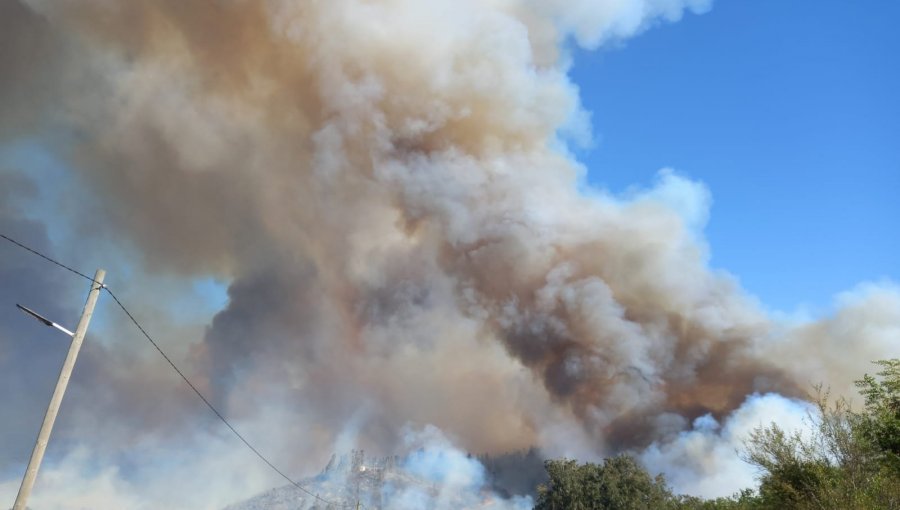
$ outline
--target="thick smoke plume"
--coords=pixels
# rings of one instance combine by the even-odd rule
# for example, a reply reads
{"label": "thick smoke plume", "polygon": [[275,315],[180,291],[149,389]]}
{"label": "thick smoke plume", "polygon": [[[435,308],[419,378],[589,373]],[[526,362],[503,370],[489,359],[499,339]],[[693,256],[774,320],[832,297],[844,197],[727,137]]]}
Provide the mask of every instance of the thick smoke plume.
{"label": "thick smoke plume", "polygon": [[[58,136],[76,185],[92,190],[92,204],[66,202],[70,227],[136,258],[125,265],[148,278],[215,279],[228,282],[228,301],[199,338],[184,338],[180,349],[191,372],[227,413],[289,451],[280,460],[300,467],[306,455],[322,457],[349,420],[356,423],[361,446],[389,453],[401,441],[405,423],[436,424],[473,452],[503,452],[537,445],[550,455],[596,456],[652,446],[661,457],[697,417],[723,421],[753,394],[769,392],[800,398],[813,381],[848,381],[888,352],[888,335],[900,325],[898,292],[889,286],[862,288],[833,319],[798,326],[775,321],[727,274],[709,269],[707,250],[700,235],[710,199],[705,187],[666,169],[652,188],[622,198],[583,188],[581,167],[566,154],[564,134],[584,125],[576,88],[567,77],[566,40],[590,47],[630,37],[653,24],[710,8],[703,0],[475,0],[183,1],[16,1],[4,3],[3,25],[27,21],[35,28],[2,33],[13,42],[0,46],[4,77],[12,68],[54,107],[10,110],[28,123],[27,136]],[[23,94],[4,80],[0,101],[5,109]],[[22,137],[5,116],[0,134]],[[278,419],[299,423],[297,433],[278,429]],[[847,353],[847,343],[867,346]]]}

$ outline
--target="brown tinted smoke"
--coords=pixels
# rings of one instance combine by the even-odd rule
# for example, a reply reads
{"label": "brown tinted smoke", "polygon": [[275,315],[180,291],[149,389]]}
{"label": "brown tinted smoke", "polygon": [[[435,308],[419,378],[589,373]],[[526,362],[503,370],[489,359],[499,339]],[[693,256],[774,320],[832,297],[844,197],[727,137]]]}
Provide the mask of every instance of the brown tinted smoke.
{"label": "brown tinted smoke", "polygon": [[[106,233],[134,243],[148,272],[228,278],[230,301],[191,352],[217,402],[235,416],[253,415],[258,403],[275,398],[294,407],[325,438],[363,408],[362,436],[370,443],[390,445],[405,422],[433,423],[457,436],[472,451],[502,451],[537,444],[556,423],[575,419],[598,452],[642,446],[704,413],[726,414],[755,391],[800,395],[810,373],[794,374],[765,361],[766,342],[779,331],[727,275],[708,270],[705,248],[681,214],[646,194],[626,201],[578,190],[579,167],[559,149],[558,133],[579,117],[577,93],[566,77],[558,44],[571,31],[586,45],[629,36],[656,18],[676,19],[685,8],[701,9],[706,2],[532,2],[527,0],[437,1],[105,1],[31,2],[32,15],[53,28],[91,78],[55,94],[63,106],[53,119],[78,133],[70,160],[101,201]],[[698,187],[666,173],[659,184],[693,190],[689,200],[703,200]]]}

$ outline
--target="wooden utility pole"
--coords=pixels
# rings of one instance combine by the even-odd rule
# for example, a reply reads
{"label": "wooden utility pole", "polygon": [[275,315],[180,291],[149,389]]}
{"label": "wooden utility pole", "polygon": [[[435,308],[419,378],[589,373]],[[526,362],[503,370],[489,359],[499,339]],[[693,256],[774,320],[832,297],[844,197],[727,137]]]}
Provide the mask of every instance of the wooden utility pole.
{"label": "wooden utility pole", "polygon": [[91,284],[91,288],[80,319],[72,338],[69,351],[61,369],[57,384],[53,393],[25,474],[14,505],[13,510],[25,510],[28,498],[33,487],[62,399],[65,392],[77,357],[95,307],[100,291],[103,287],[102,282],[105,276],[105,270],[98,269]]}

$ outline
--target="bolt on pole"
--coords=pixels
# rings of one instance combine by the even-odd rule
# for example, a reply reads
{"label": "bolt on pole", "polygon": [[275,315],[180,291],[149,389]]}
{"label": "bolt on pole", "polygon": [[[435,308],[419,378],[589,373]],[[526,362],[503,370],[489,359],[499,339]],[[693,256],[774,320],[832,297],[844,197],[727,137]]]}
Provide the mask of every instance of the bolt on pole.
{"label": "bolt on pole", "polygon": [[69,351],[61,369],[57,384],[53,393],[39,433],[27,468],[14,505],[13,510],[25,510],[28,498],[33,487],[62,399],[67,387],[72,371],[96,304],[100,291],[103,287],[102,283],[106,273],[103,269],[98,269],[95,274],[88,297],[71,342]]}

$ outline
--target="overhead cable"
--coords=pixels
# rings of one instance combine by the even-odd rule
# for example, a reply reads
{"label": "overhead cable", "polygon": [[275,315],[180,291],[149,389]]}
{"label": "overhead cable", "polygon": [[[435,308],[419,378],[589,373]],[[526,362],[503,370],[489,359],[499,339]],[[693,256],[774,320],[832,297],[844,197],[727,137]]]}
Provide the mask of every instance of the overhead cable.
{"label": "overhead cable", "polygon": [[[114,292],[106,284],[101,287],[106,290],[118,306],[142,334],[152,345],[169,365],[225,426],[251,451],[271,469],[294,487],[317,500],[330,505],[337,505],[337,503],[326,499],[312,492],[290,477],[277,467],[242,435],[236,429],[225,417],[200,391],[171,359],[125,306]],[[93,278],[38,251],[1,233],[0,237],[39,257],[89,281],[94,282]],[[359,508],[364,508],[360,503]]]}

